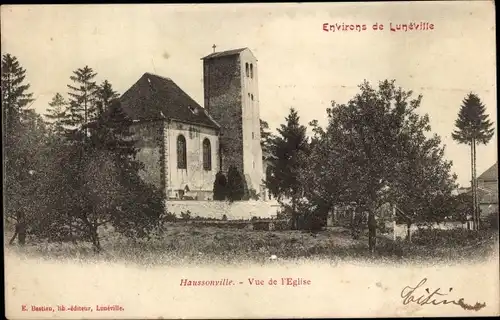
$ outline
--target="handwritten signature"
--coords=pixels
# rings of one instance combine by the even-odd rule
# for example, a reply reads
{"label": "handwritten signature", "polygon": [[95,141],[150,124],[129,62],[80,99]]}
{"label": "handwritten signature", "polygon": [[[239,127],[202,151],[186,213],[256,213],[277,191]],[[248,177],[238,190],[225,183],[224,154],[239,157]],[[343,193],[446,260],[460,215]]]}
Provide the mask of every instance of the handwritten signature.
{"label": "handwritten signature", "polygon": [[446,305],[451,304],[456,305],[461,307],[465,310],[469,310],[478,311],[486,306],[486,303],[482,303],[476,302],[475,305],[470,305],[464,302],[464,298],[460,298],[459,300],[448,300],[440,297],[447,296],[451,291],[452,293],[453,288],[449,288],[448,292],[442,292],[440,288],[435,289],[437,290],[432,291],[427,288],[419,295],[416,291],[420,288],[427,282],[427,278],[423,278],[415,287],[407,286],[401,291],[401,298],[403,298],[403,304],[407,305],[411,303],[415,303],[419,305]]}

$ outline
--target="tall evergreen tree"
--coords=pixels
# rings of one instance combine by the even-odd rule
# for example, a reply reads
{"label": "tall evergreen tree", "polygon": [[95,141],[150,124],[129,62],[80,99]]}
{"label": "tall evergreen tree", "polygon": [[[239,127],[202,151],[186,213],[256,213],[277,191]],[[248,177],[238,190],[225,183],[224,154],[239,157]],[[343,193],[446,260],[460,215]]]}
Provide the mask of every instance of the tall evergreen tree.
{"label": "tall evergreen tree", "polygon": [[25,83],[26,71],[20,64],[16,57],[8,53],[2,56],[1,78],[2,98],[2,113],[4,129],[4,144],[8,145],[9,139],[14,137],[18,126],[27,109],[33,100],[33,94],[29,92],[30,84]]}
{"label": "tall evergreen tree", "polygon": [[[116,207],[110,207],[109,220],[117,230],[131,236],[143,236],[148,234],[154,227],[164,209],[164,199],[162,193],[152,185],[144,182],[140,176],[140,172],[144,167],[142,163],[135,158],[138,150],[135,146],[136,141],[130,128],[132,121],[122,109],[120,101],[116,99],[110,101],[108,106],[103,112],[96,122],[97,126],[92,133],[91,139],[97,149],[110,155],[117,174],[113,179],[117,182],[113,183],[116,192],[107,192],[107,198],[99,195],[106,203],[114,204]],[[110,189],[104,185],[105,190]]]}
{"label": "tall evergreen tree", "polygon": [[123,110],[119,100],[112,100],[107,108],[97,119],[88,126],[91,127],[91,140],[94,148],[106,150],[112,153],[115,157],[116,161],[121,165],[118,166],[124,170],[138,171],[140,168],[140,162],[134,160],[138,150],[135,146],[136,142],[130,129],[132,122]]}
{"label": "tall evergreen tree", "polygon": [[[68,108],[63,124],[70,128],[69,135],[77,133],[83,126],[96,119],[97,113],[97,104],[96,106],[98,87],[94,79],[97,75],[92,68],[85,66],[74,71],[70,79],[74,83],[67,85],[70,90],[68,93],[69,97]],[[83,137],[73,136],[73,138],[78,140]],[[84,131],[88,135],[87,130]]]}
{"label": "tall evergreen tree", "polygon": [[284,197],[291,199],[292,209],[292,228],[298,228],[298,214],[296,206],[299,199],[303,194],[303,189],[299,177],[301,169],[306,165],[305,156],[309,149],[306,134],[306,127],[299,123],[300,119],[295,109],[291,107],[289,115],[285,118],[286,124],[282,124],[277,130],[278,134],[272,141],[270,147],[271,155],[269,161],[269,175],[265,182],[266,186],[275,198],[281,199]]}
{"label": "tall evergreen tree", "polygon": [[112,101],[118,98],[119,94],[113,89],[111,84],[108,80],[104,80],[102,84],[98,86],[97,91],[97,104],[96,102],[97,108],[97,113],[100,114],[106,111],[109,107]]}
{"label": "tall evergreen tree", "polygon": [[56,93],[49,104],[49,108],[47,108],[47,112],[45,116],[49,121],[52,132],[56,134],[62,136],[65,131],[65,126],[64,128],[63,122],[66,117],[66,113],[67,103],[64,98],[60,93]]}
{"label": "tall evergreen tree", "polygon": [[463,101],[458,114],[458,117],[455,122],[456,129],[452,133],[452,138],[459,143],[469,145],[471,149],[471,184],[473,196],[473,210],[474,228],[477,229],[479,222],[479,208],[477,196],[476,165],[476,145],[481,144],[485,145],[490,141],[494,134],[494,129],[493,124],[486,113],[486,108],[477,95],[473,93],[469,93]]}
{"label": "tall evergreen tree", "polygon": [[272,135],[270,131],[269,133],[269,124],[265,121],[261,119],[260,120],[260,129],[261,145],[263,156],[263,160],[266,160],[266,155],[268,155],[270,151],[270,146],[272,138]]}
{"label": "tall evergreen tree", "polygon": [[11,241],[11,244],[17,235],[19,244],[24,245],[26,236],[26,199],[25,197],[31,176],[30,165],[32,159],[26,151],[30,148],[20,148],[25,144],[23,140],[23,136],[27,131],[24,124],[30,120],[29,106],[32,101],[32,93],[28,92],[30,85],[25,82],[26,75],[26,71],[20,64],[16,57],[9,54],[2,55],[1,78],[2,104],[3,132],[3,148],[5,172],[4,174],[5,180],[4,186],[5,198],[5,211],[7,215],[15,220],[15,234]]}

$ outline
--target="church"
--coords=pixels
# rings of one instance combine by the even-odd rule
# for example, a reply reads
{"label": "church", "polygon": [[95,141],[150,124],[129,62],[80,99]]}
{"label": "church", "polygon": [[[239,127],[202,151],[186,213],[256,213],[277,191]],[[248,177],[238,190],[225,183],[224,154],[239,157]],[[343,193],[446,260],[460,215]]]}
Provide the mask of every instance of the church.
{"label": "church", "polygon": [[213,187],[216,174],[221,170],[226,176],[230,166],[235,166],[244,177],[247,190],[252,190],[264,199],[262,151],[260,141],[260,126],[257,59],[248,48],[243,48],[220,52],[215,52],[215,45],[214,52],[202,58],[203,74],[204,106],[201,106],[169,78],[146,73],[121,96],[120,100],[123,110],[134,121],[131,129],[134,133],[138,149],[137,159],[143,162],[145,167],[141,175],[144,180],[153,184],[163,191],[167,199],[184,199],[213,200]]}

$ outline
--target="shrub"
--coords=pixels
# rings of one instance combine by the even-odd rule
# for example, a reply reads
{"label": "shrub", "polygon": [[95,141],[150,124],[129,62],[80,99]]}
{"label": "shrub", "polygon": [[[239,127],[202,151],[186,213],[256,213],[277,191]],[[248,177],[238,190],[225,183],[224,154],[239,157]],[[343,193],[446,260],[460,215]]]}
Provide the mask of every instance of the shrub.
{"label": "shrub", "polygon": [[222,201],[226,199],[227,193],[227,180],[223,172],[219,171],[216,175],[213,188],[213,199],[218,201]]}
{"label": "shrub", "polygon": [[401,257],[405,256],[405,253],[409,253],[406,251],[409,251],[407,247],[405,242],[403,242],[400,237],[398,240],[394,241],[381,241],[377,247],[376,249],[378,254],[382,256],[392,256]]}
{"label": "shrub", "polygon": [[392,231],[387,227],[387,220],[385,219],[378,219],[377,222],[377,230],[382,234],[386,234]]}
{"label": "shrub", "polygon": [[189,210],[185,212],[181,212],[181,219],[184,220],[190,220],[191,218],[191,213]]}
{"label": "shrub", "polygon": [[276,223],[275,226],[277,230],[287,230],[291,229],[292,225],[291,224],[291,208],[284,206],[277,212],[276,219],[280,221]]}
{"label": "shrub", "polygon": [[161,221],[166,222],[174,222],[178,219],[177,218],[175,214],[170,212],[167,212],[160,217]]}
{"label": "shrub", "polygon": [[355,213],[351,219],[350,230],[351,228],[351,235],[353,239],[359,239],[359,238],[364,231],[367,225],[367,224],[364,213],[360,211],[359,212],[355,212]]}
{"label": "shrub", "polygon": [[227,188],[227,197],[231,202],[233,201],[242,200],[245,194],[245,182],[241,174],[236,167],[232,166],[228,169]]}
{"label": "shrub", "polygon": [[270,222],[264,221],[261,221],[252,223],[253,225],[253,230],[269,230],[269,228]]}
{"label": "shrub", "polygon": [[287,221],[276,221],[275,220],[274,225],[275,230],[289,230],[291,227],[289,222]]}
{"label": "shrub", "polygon": [[290,210],[291,211],[288,207],[282,207],[277,213],[277,219],[282,220],[286,220],[290,219],[291,214]]}
{"label": "shrub", "polygon": [[243,199],[244,200],[250,200],[248,199],[255,200],[259,200],[259,195],[256,191],[255,189],[249,189],[248,191],[248,195],[244,196]]}
{"label": "shrub", "polygon": [[499,228],[499,213],[497,212],[490,212],[492,213],[488,214],[485,220],[482,225],[484,229],[498,230]]}
{"label": "shrub", "polygon": [[317,210],[306,210],[308,211],[304,211],[300,212],[299,225],[299,229],[304,230],[313,231],[317,231],[321,230],[326,223],[325,222],[323,218],[323,215]]}
{"label": "shrub", "polygon": [[477,231],[458,228],[456,229],[443,230],[439,229],[426,228],[416,230],[412,237],[412,243],[417,245],[448,246],[453,246],[460,245],[458,246],[472,245],[475,241],[485,239],[485,234]]}

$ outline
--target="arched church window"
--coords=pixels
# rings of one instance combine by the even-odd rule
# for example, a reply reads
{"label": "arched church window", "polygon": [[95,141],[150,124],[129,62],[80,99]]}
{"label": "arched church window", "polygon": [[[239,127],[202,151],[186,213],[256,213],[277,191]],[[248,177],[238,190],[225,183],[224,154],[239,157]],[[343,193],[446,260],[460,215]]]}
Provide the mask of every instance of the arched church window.
{"label": "arched church window", "polygon": [[205,138],[203,141],[203,166],[204,170],[210,171],[212,168],[211,150],[211,146],[210,142],[208,138]]}
{"label": "arched church window", "polygon": [[186,169],[187,167],[186,143],[186,138],[182,135],[179,135],[177,139],[177,165],[178,169]]}
{"label": "arched church window", "polygon": [[250,77],[253,78],[253,64],[250,64]]}
{"label": "arched church window", "polygon": [[245,63],[246,77],[249,77],[249,64],[247,63]]}

